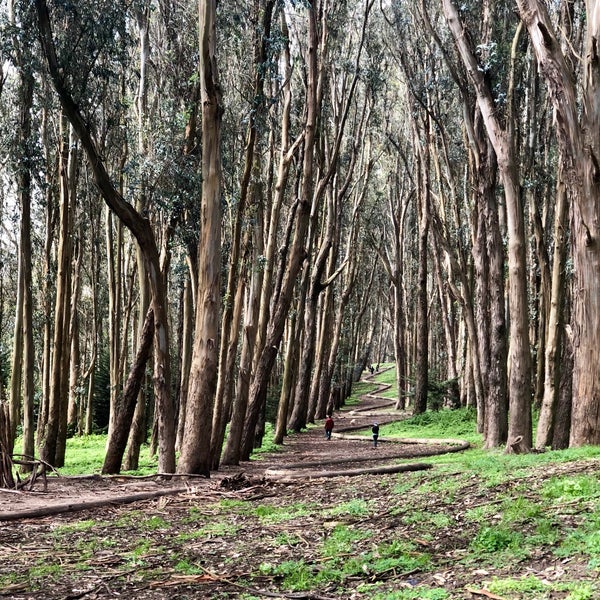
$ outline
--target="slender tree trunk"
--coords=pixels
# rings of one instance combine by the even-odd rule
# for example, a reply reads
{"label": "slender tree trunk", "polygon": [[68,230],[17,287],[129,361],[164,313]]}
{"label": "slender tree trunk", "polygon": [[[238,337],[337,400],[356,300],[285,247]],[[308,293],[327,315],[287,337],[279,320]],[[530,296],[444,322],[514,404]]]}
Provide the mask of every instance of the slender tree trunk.
{"label": "slender tree trunk", "polygon": [[258,360],[254,379],[250,389],[248,409],[243,431],[240,456],[243,461],[249,459],[254,443],[254,431],[266,398],[268,382],[277,354],[284,328],[287,314],[292,301],[296,278],[306,257],[305,245],[308,231],[313,197],[313,161],[315,149],[315,133],[317,113],[317,50],[318,46],[316,6],[307,7],[308,19],[307,77],[306,109],[307,113],[304,129],[304,152],[301,196],[298,201],[292,244],[289,250],[288,259],[276,305],[266,333],[265,343]]}
{"label": "slender tree trunk", "polygon": [[149,221],[136,212],[115,187],[100,156],[90,129],[66,87],[61,75],[52,33],[48,8],[45,0],[36,0],[41,43],[54,87],[59,97],[63,108],[81,141],[93,172],[95,181],[106,203],[132,233],[143,251],[152,294],[152,305],[155,322],[154,357],[154,386],[156,403],[158,408],[159,446],[159,472],[172,473],[175,469],[175,455],[174,408],[170,396],[170,355],[167,313],[166,285],[161,271],[159,251]]}
{"label": "slender tree trunk", "polygon": [[287,432],[287,425],[290,408],[292,404],[294,391],[296,364],[297,366],[297,350],[299,346],[299,327],[297,326],[296,315],[292,314],[288,323],[288,340],[285,354],[284,365],[284,371],[274,436],[274,444],[282,444]]}
{"label": "slender tree trunk", "polygon": [[[507,215],[509,287],[508,291],[510,323],[509,344],[509,361],[510,365],[509,384],[510,407],[507,451],[521,452],[530,450],[532,441],[531,418],[531,366],[526,276],[526,246],[523,208],[521,200],[512,129],[512,114],[507,117],[508,130],[503,130],[499,123],[492,95],[465,32],[455,5],[451,0],[443,0],[444,12],[463,62],[477,94],[477,100],[488,135],[496,153],[501,180],[503,184]],[[509,107],[512,100],[512,89],[509,93]]]}
{"label": "slender tree trunk", "polygon": [[151,353],[154,329],[154,322],[153,313],[151,309],[147,313],[136,356],[123,391],[122,398],[119,404],[119,409],[115,417],[112,435],[110,437],[102,470],[102,474],[116,474],[120,472],[121,464],[126,447],[132,421],[147,362]]}
{"label": "slender tree trunk", "polygon": [[176,444],[176,448],[180,449],[183,437],[183,433],[185,426],[185,415],[189,384],[189,376],[191,365],[191,359],[193,339],[193,333],[194,311],[192,295],[192,288],[190,279],[186,278],[184,285],[182,304],[182,338],[181,342],[180,375],[179,396],[180,400]]}
{"label": "slender tree trunk", "polygon": [[[418,156],[419,188],[417,205],[418,215],[418,261],[416,321],[416,348],[415,397],[413,410],[414,414],[420,414],[425,412],[427,408],[429,365],[428,344],[429,333],[428,297],[428,238],[430,223],[429,215],[430,191],[429,166],[429,156],[423,154],[423,148],[416,138],[418,134],[415,127],[415,141],[413,146]],[[424,152],[428,152],[427,145]],[[425,134],[429,137],[429,131]]]}
{"label": "slender tree trunk", "polygon": [[70,360],[68,404],[67,419],[67,427],[70,432],[76,435],[80,433],[79,429],[81,401],[79,392],[81,360],[80,339],[80,331],[78,305],[80,300],[80,291],[81,267],[83,250],[82,245],[82,239],[77,239],[74,254],[76,255],[74,268],[70,304],[70,322],[69,326]]}
{"label": "slender tree trunk", "polygon": [[[574,357],[572,424],[570,438],[570,446],[600,443],[600,357],[598,336],[600,319],[600,194],[600,137],[597,133],[600,129],[600,76],[598,42],[600,35],[600,0],[586,1],[586,15],[581,90],[575,88],[574,79],[563,54],[545,5],[538,0],[516,0],[522,18],[528,29],[534,50],[557,114],[557,134],[565,165],[565,174],[574,198],[572,237],[576,293],[573,299]],[[576,100],[580,97],[582,105]]]}
{"label": "slender tree trunk", "polygon": [[554,249],[553,253],[552,286],[548,319],[548,337],[545,350],[545,362],[544,391],[536,435],[536,448],[541,449],[550,444],[553,436],[553,427],[556,420],[556,408],[559,396],[561,372],[560,360],[564,323],[563,317],[565,289],[565,276],[564,269],[567,249],[566,232],[568,209],[567,190],[560,171],[556,194],[556,202],[554,228]]}
{"label": "slender tree trunk", "polygon": [[63,411],[64,403],[62,395],[65,390],[64,379],[66,375],[63,369],[65,364],[64,358],[68,341],[68,312],[70,280],[70,236],[71,232],[70,221],[70,188],[68,180],[69,172],[68,166],[69,160],[69,139],[67,119],[63,114],[61,121],[60,178],[61,182],[60,231],[57,262],[58,266],[56,289],[54,328],[54,336],[52,346],[52,361],[48,410],[48,420],[40,453],[43,460],[55,466],[63,466],[59,463],[61,422],[67,418]]}
{"label": "slender tree trunk", "polygon": [[195,335],[186,412],[186,421],[178,467],[178,472],[210,475],[210,446],[212,423],[212,412],[218,372],[218,344],[220,300],[221,239],[221,122],[223,111],[220,88],[217,79],[215,18],[216,20],[216,0],[199,0],[200,70],[202,109],[202,188],[201,227],[203,243],[199,245],[198,258],[198,277]]}

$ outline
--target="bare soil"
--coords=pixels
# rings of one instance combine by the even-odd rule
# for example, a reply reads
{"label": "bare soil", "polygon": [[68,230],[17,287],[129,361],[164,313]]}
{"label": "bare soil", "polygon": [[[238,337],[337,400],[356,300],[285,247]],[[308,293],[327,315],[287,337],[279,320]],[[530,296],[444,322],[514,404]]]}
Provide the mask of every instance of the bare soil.
{"label": "bare soil", "polygon": [[[369,396],[358,410],[335,413],[335,436],[326,441],[321,427],[287,437],[280,451],[235,467],[224,467],[208,479],[101,477],[48,477],[46,490],[40,479],[32,491],[12,492],[0,489],[0,597],[16,599],[105,599],[109,598],[164,599],[205,598],[209,599],[256,598],[334,599],[392,598],[402,590],[415,590],[443,590],[451,600],[483,598],[511,600],[519,595],[502,598],[487,591],[487,583],[495,576],[535,576],[548,582],[548,589],[535,600],[566,599],[561,583],[572,581],[597,583],[598,573],[588,569],[586,559],[559,561],[543,546],[526,563],[511,562],[506,566],[463,562],[467,547],[477,532],[477,525],[464,519],[467,509],[499,503],[510,490],[483,486],[477,477],[458,483],[452,498],[431,494],[411,494],[411,488],[436,481],[435,469],[402,474],[369,472],[398,463],[399,457],[426,466],[426,455],[458,450],[457,444],[390,443],[384,439],[374,448],[369,437],[355,438],[354,428],[398,418],[384,402]],[[342,525],[357,535],[347,549],[346,557],[365,561],[361,571],[319,583],[318,589],[292,591],[272,567],[302,560],[313,576],[336,560],[319,551]],[[598,472],[597,460],[551,466],[528,481],[519,481],[520,496],[534,495],[542,482],[559,473]],[[379,545],[401,543],[415,560],[413,568],[370,569]],[[556,526],[566,528],[585,516],[585,508],[569,506],[554,516]],[[424,535],[418,525],[418,514],[441,515],[434,537]],[[336,513],[338,506],[357,507],[357,512]],[[430,556],[428,568],[420,568],[419,557]]]}

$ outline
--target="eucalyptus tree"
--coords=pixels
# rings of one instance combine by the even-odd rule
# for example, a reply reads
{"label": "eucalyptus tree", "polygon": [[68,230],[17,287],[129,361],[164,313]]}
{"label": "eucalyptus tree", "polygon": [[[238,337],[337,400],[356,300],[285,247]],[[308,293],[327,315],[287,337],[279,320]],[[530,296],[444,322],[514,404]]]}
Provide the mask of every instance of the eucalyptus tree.
{"label": "eucalyptus tree", "polygon": [[202,241],[198,249],[198,275],[195,332],[184,429],[180,455],[177,467],[179,472],[204,474],[209,475],[211,466],[210,441],[212,426],[212,413],[218,373],[218,322],[221,306],[220,291],[221,265],[221,188],[222,166],[221,147],[222,91],[219,85],[216,52],[216,0],[208,0],[199,4],[199,70],[202,112],[202,188],[201,225]]}
{"label": "eucalyptus tree", "polygon": [[[558,28],[552,20],[552,10],[548,4],[537,0],[517,0],[519,12],[528,30],[532,45],[556,112],[556,129],[567,179],[573,195],[573,219],[572,238],[575,274],[575,288],[573,317],[574,333],[574,364],[573,409],[570,445],[597,444],[600,440],[600,385],[597,374],[600,368],[600,354],[598,350],[598,324],[600,320],[600,246],[598,242],[600,217],[600,186],[598,182],[600,147],[598,132],[600,128],[600,70],[598,54],[598,39],[600,35],[600,3],[596,0],[573,4],[573,11],[585,24],[582,39],[583,54],[581,68],[574,79],[569,57],[562,51]],[[569,44],[568,53],[573,52]]]}
{"label": "eucalyptus tree", "polygon": [[306,55],[306,91],[303,145],[302,177],[300,193],[296,203],[292,238],[287,253],[287,257],[279,289],[276,293],[264,341],[260,347],[253,380],[250,387],[248,407],[243,429],[240,447],[240,459],[249,459],[254,443],[254,433],[266,396],[268,383],[282,337],[286,319],[292,300],[297,276],[306,257],[306,244],[312,206],[314,187],[314,164],[318,110],[318,87],[320,63],[322,58],[319,54],[323,37],[327,32],[324,22],[320,22],[322,5],[314,3],[310,6],[300,8],[306,16],[307,22],[305,49]]}
{"label": "eucalyptus tree", "polygon": [[[479,59],[472,41],[465,33],[466,23],[452,0],[443,0],[443,10],[460,56],[476,94],[483,121],[498,160],[499,174],[504,190],[507,218],[509,286],[508,291],[510,323],[509,336],[509,360],[511,365],[508,384],[510,401],[507,451],[526,451],[532,446],[531,408],[531,358],[530,354],[526,267],[526,247],[524,217],[520,188],[514,134],[513,93],[512,80],[506,90],[507,101],[506,114],[499,113],[498,99],[494,94],[486,74],[488,69]],[[483,22],[491,24],[496,15],[491,11],[494,7],[500,10],[505,7],[483,2],[478,13],[484,15]],[[491,41],[486,31],[481,42],[485,45]],[[520,33],[516,24],[516,37]]]}
{"label": "eucalyptus tree", "polygon": [[[347,57],[346,61],[352,60],[353,68],[348,72],[335,73],[334,67],[322,61],[317,85],[320,95],[316,100],[324,111],[325,77],[330,80],[330,91],[327,98],[331,105],[334,127],[333,131],[328,132],[326,119],[320,119],[318,133],[324,138],[320,145],[327,150],[320,152],[319,172],[312,201],[312,215],[308,246],[310,268],[305,270],[306,300],[305,309],[301,314],[304,329],[302,349],[299,358],[299,371],[294,400],[294,409],[290,418],[289,428],[299,431],[306,426],[307,420],[313,421],[316,397],[312,397],[314,409],[309,413],[310,380],[314,364],[317,330],[315,322],[318,302],[321,292],[334,281],[330,276],[325,284],[323,277],[333,246],[339,219],[338,215],[354,176],[353,167],[359,145],[348,148],[345,159],[348,163],[343,171],[340,165],[340,156],[347,133],[351,111],[355,129],[363,126],[366,112],[364,102],[355,103],[360,78],[362,57],[368,30],[369,16],[373,3],[369,0],[348,15],[340,14],[337,19],[345,18],[336,25],[338,34],[345,30],[345,23],[352,24],[350,30],[356,30],[357,40],[351,35],[335,40],[335,31],[329,31],[327,44],[321,47],[322,57],[342,55]],[[310,256],[312,239],[317,239],[317,216],[324,197],[326,212],[324,230],[312,261]],[[329,18],[329,28],[333,30],[335,21],[333,15]],[[343,42],[338,51],[335,41]],[[355,132],[349,131],[351,141]]]}
{"label": "eucalyptus tree", "polygon": [[[159,470],[163,472],[174,472],[175,467],[173,407],[170,396],[170,355],[167,310],[166,281],[161,270],[159,250],[150,223],[129,204],[115,185],[103,160],[98,142],[101,138],[94,126],[98,117],[91,112],[85,115],[82,107],[91,100],[88,76],[106,73],[99,68],[98,57],[104,52],[110,55],[111,44],[125,43],[125,34],[123,14],[103,4],[85,7],[76,12],[69,11],[69,7],[52,6],[52,15],[58,12],[62,20],[65,36],[58,39],[53,35],[53,20],[46,0],[37,0],[36,6],[43,53],[53,85],[63,109],[74,129],[88,158],[97,185],[105,202],[131,232],[142,249],[151,287],[155,327],[154,348],[155,393],[157,406],[159,435]],[[75,54],[78,41],[85,41],[87,52]],[[85,64],[74,61],[75,57],[85,60]],[[49,455],[50,462],[55,458]]]}
{"label": "eucalyptus tree", "polygon": [[[34,56],[33,52],[34,14],[30,6],[26,3],[11,0],[8,4],[8,20],[12,30],[12,63],[18,74],[18,80],[16,93],[18,114],[15,132],[15,144],[12,163],[16,186],[17,200],[21,212],[18,251],[17,297],[16,301],[11,376],[10,419],[10,444],[14,443],[16,431],[23,414],[23,454],[33,457],[34,451],[34,356],[31,223],[34,170],[33,106],[34,100]],[[4,74],[0,73],[3,85],[5,80]]]}
{"label": "eucalyptus tree", "polygon": [[[450,50],[449,33],[432,7],[421,1],[419,16],[426,32],[436,43],[444,68],[435,93],[448,101],[438,114],[436,125],[439,151],[434,149],[434,155],[442,155],[444,185],[440,192],[433,223],[437,244],[441,245],[446,255],[447,283],[455,299],[460,302],[469,348],[467,366],[463,379],[465,391],[472,389],[477,409],[478,429],[483,433],[486,446],[493,447],[505,443],[507,431],[507,350],[504,283],[504,253],[501,226],[501,206],[496,197],[497,163],[493,146],[485,128],[482,114],[464,70]],[[489,12],[486,19],[478,19],[479,12],[473,11],[472,28],[481,27],[483,36],[490,36]],[[502,62],[496,57],[487,63],[491,78]],[[443,95],[440,87],[455,84],[457,96],[447,89]],[[462,121],[464,125],[464,135],[459,135],[455,127]],[[466,175],[472,183],[465,189],[460,182]],[[457,138],[465,138],[462,152]],[[470,238],[464,234],[468,224],[471,230]],[[473,281],[469,275],[474,270]]]}
{"label": "eucalyptus tree", "polygon": [[[270,168],[273,172],[271,185],[262,185],[256,176],[253,191],[255,206],[253,224],[247,228],[251,248],[246,248],[249,262],[252,266],[246,297],[236,393],[232,406],[229,434],[223,449],[222,464],[238,464],[240,457],[242,436],[247,409],[253,362],[257,359],[271,314],[271,304],[276,286],[275,274],[278,256],[277,249],[282,242],[281,227],[282,214],[286,207],[290,170],[303,138],[302,132],[292,141],[293,81],[293,72],[288,23],[290,16],[287,10],[280,10],[278,27],[272,24],[270,45],[273,52],[277,50],[279,56],[277,73],[265,82],[268,86],[268,97],[272,99],[268,122],[270,126],[268,148]],[[260,161],[257,156],[254,167],[258,170]],[[284,233],[283,240],[290,240]],[[261,211],[261,200],[265,207]]]}

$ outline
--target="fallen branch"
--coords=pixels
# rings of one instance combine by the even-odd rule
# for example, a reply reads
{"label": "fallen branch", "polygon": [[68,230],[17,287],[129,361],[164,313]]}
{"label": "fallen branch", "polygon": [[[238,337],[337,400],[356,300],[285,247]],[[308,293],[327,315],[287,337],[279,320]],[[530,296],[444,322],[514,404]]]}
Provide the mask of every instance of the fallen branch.
{"label": "fallen branch", "polygon": [[35,518],[64,513],[90,509],[115,504],[125,504],[152,499],[164,496],[182,494],[190,491],[189,487],[179,487],[177,488],[158,490],[147,492],[141,492],[124,496],[118,496],[74,503],[62,504],[35,509],[24,510],[11,512],[0,513],[0,521],[11,521],[28,518]]}
{"label": "fallen branch", "polygon": [[465,589],[472,594],[486,597],[492,600],[505,600],[505,598],[492,593],[486,590],[480,589],[476,589],[466,585]]}
{"label": "fallen branch", "polygon": [[326,478],[346,476],[356,476],[368,474],[384,474],[423,470],[432,468],[432,464],[428,463],[409,463],[407,464],[390,465],[363,469],[354,469],[335,471],[320,471],[296,472],[285,470],[267,470],[264,474],[276,480]]}

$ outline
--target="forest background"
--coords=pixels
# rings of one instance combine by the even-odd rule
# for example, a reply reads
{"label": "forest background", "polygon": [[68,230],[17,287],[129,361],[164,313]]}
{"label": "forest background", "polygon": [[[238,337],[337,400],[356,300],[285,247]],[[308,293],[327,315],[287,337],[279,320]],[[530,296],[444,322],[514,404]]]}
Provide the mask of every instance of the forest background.
{"label": "forest background", "polygon": [[[68,435],[109,431],[104,473],[135,468],[140,446],[150,434],[160,472],[201,473],[248,458],[271,420],[279,442],[288,430],[299,431],[341,403],[365,365],[395,360],[399,409],[474,406],[485,446],[512,451],[597,444],[600,439],[600,344],[599,59],[600,2],[480,1],[359,2],[254,0],[230,6],[213,2],[1,1],[0,120],[2,234],[0,283],[2,443],[10,455],[18,433],[23,441],[22,455],[62,466]],[[532,414],[539,415],[534,440]]]}

